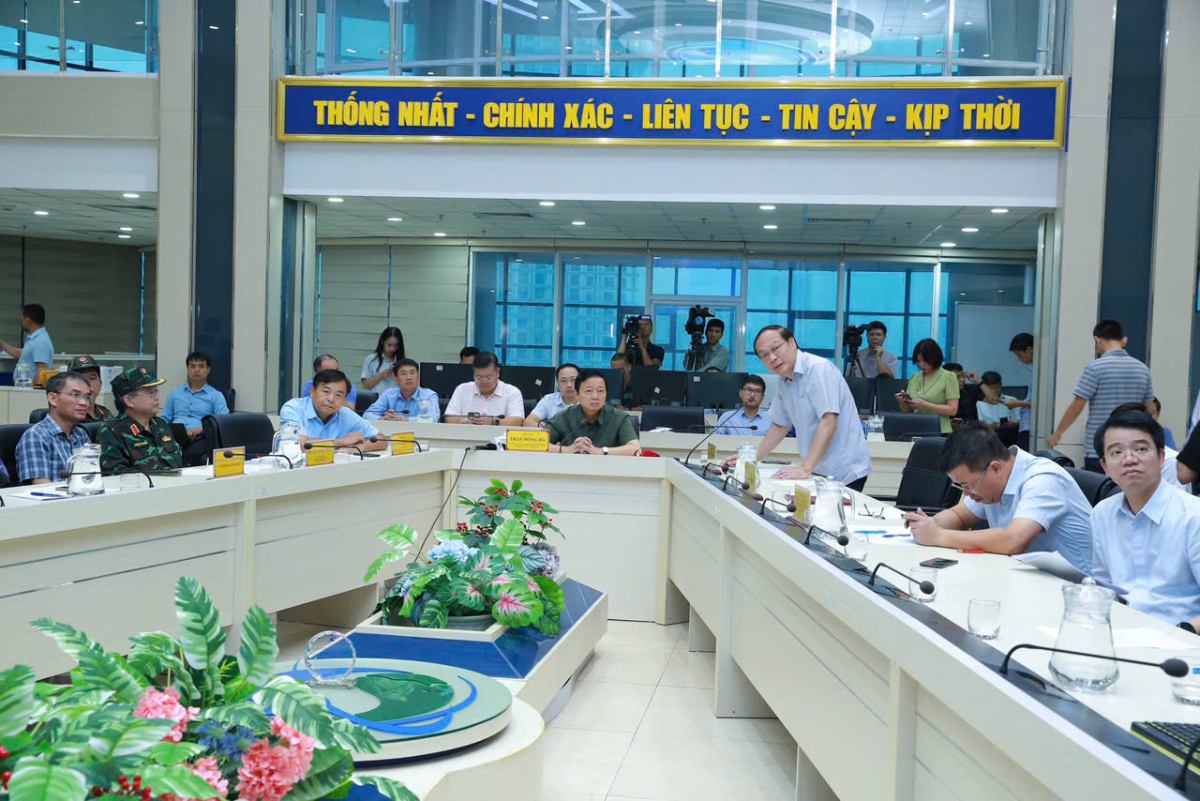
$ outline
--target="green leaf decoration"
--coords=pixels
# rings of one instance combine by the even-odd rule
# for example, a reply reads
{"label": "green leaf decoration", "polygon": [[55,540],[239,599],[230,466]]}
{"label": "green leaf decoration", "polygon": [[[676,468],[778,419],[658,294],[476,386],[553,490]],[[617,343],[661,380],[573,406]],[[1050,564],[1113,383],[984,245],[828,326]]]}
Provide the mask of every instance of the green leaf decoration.
{"label": "green leaf decoration", "polygon": [[258,732],[263,732],[269,727],[270,723],[268,716],[257,704],[247,701],[220,705],[202,710],[202,717],[226,727],[239,726],[244,726]]}
{"label": "green leaf decoration", "polygon": [[91,649],[81,651],[77,658],[78,662],[78,676],[75,686],[100,690],[111,690],[117,699],[130,704],[136,704],[144,692],[144,686],[126,666],[124,661],[120,656],[103,652],[98,645]]}
{"label": "green leaf decoration", "polygon": [[119,757],[138,754],[149,749],[162,741],[175,725],[174,721],[162,719],[148,719],[136,717],[122,720],[93,734],[89,741],[89,748],[102,762]]}
{"label": "green leaf decoration", "polygon": [[67,767],[52,765],[33,757],[25,757],[18,761],[10,780],[8,789],[9,801],[82,801],[86,798],[87,789],[85,777],[81,772]]}
{"label": "green leaf decoration", "polygon": [[265,684],[274,673],[274,665],[278,655],[278,649],[276,628],[262,608],[256,605],[249,609],[243,622],[241,633],[241,640],[237,660],[242,680],[248,684],[255,687]]}
{"label": "green leaf decoration", "polygon": [[181,645],[173,638],[163,632],[150,632],[136,635],[130,638],[131,647],[127,663],[129,667],[147,679],[151,680],[165,673],[170,675],[172,686],[179,691],[183,699],[197,700],[200,696],[190,672],[183,661]]}
{"label": "green leaf decoration", "polygon": [[434,532],[434,536],[439,542],[454,541],[464,541],[464,534],[456,529],[446,529]]}
{"label": "green leaf decoration", "polygon": [[290,677],[276,676],[269,681],[261,692],[261,703],[283,719],[292,728],[322,743],[329,742],[331,717],[327,711],[324,700],[310,688]]}
{"label": "green leaf decoration", "polygon": [[148,749],[148,755],[151,760],[159,765],[166,766],[174,765],[202,754],[205,750],[203,746],[190,742],[160,742]]}
{"label": "green leaf decoration", "polygon": [[100,647],[89,636],[69,625],[46,618],[37,618],[30,623],[32,627],[53,639],[63,651],[74,659],[78,659],[79,654],[86,650]]}
{"label": "green leaf decoration", "polygon": [[402,524],[397,524],[384,529],[377,534],[378,538],[394,548],[401,549],[406,549],[412,547],[416,542],[419,535],[413,527]]}
{"label": "green leaf decoration", "polygon": [[487,598],[467,576],[459,575],[451,579],[451,590],[454,604],[478,612],[483,612],[487,606]]}
{"label": "green leaf decoration", "polygon": [[186,662],[190,667],[203,673],[205,677],[205,689],[212,689],[219,695],[223,690],[218,675],[226,638],[221,628],[217,611],[204,587],[194,578],[183,576],[178,580],[175,593],[176,614],[180,624],[180,640]]}
{"label": "green leaf decoration", "polygon": [[511,489],[511,493],[518,493],[523,485],[519,479],[514,479]]}
{"label": "green leaf decoration", "polygon": [[548,610],[552,609],[559,612],[565,609],[565,599],[563,591],[560,585],[551,578],[544,576],[536,576],[532,578],[537,585],[543,597],[543,601],[544,605]]}
{"label": "green leaf decoration", "polygon": [[283,801],[317,801],[351,778],[354,768],[352,757],[344,750],[333,748],[325,748],[314,751],[312,764],[304,779],[297,783],[288,794],[284,796]]}
{"label": "green leaf decoration", "polygon": [[390,801],[419,801],[418,797],[401,782],[380,775],[356,775],[354,781],[361,785],[369,785],[373,786]]}
{"label": "green leaf decoration", "polygon": [[333,743],[341,748],[362,754],[370,754],[379,752],[381,748],[379,741],[365,728],[340,718],[335,718],[331,725],[331,738]]}
{"label": "green leaf decoration", "polygon": [[554,613],[553,615],[545,614],[533,622],[533,627],[543,634],[552,637],[558,636],[561,630],[561,625],[559,613]]}
{"label": "green leaf decoration", "polygon": [[508,520],[498,526],[491,538],[491,543],[502,551],[515,551],[525,538],[525,529],[520,523],[514,520]]}
{"label": "green leaf decoration", "polygon": [[35,704],[34,693],[36,682],[35,674],[29,666],[19,665],[0,673],[0,737],[13,736],[24,730],[32,717]]}
{"label": "green leaf decoration", "polygon": [[544,552],[530,546],[522,545],[518,550],[524,570],[531,573],[538,571],[546,566],[547,560]]}
{"label": "green leaf decoration", "polygon": [[364,575],[363,582],[371,582],[385,566],[394,562],[403,560],[408,557],[408,551],[394,550],[386,552],[373,561]]}
{"label": "green leaf decoration", "polygon": [[501,586],[499,596],[492,608],[492,615],[495,620],[512,628],[517,628],[530,625],[543,614],[543,604],[526,583],[516,582],[509,582]]}
{"label": "green leaf decoration", "polygon": [[419,621],[419,626],[423,628],[446,628],[448,620],[448,613],[445,605],[437,599],[433,599],[426,603],[423,609]]}
{"label": "green leaf decoration", "polygon": [[201,800],[219,797],[219,793],[206,781],[181,765],[164,766],[148,765],[141,772],[143,786],[149,787],[155,796],[171,793],[183,799],[197,799]]}

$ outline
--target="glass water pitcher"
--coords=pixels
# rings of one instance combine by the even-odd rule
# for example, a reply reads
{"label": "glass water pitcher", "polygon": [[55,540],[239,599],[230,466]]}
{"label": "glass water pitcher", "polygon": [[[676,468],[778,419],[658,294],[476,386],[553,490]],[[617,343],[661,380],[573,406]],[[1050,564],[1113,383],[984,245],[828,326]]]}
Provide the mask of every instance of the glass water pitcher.
{"label": "glass water pitcher", "polygon": [[96,444],[88,444],[75,449],[68,461],[67,468],[69,474],[67,486],[68,493],[73,496],[88,496],[101,494],[105,492],[101,475],[100,460],[100,446]]}
{"label": "glass water pitcher", "polygon": [[[1064,585],[1062,589],[1064,600],[1064,611],[1055,648],[1099,654],[1108,657],[1116,656],[1110,620],[1110,614],[1115,592],[1099,585],[1089,577],[1085,577],[1081,583]],[[1055,652],[1050,661],[1051,674],[1063,685],[1083,690],[1097,691],[1106,689],[1116,681],[1119,675],[1118,663],[1114,659],[1078,656]]]}

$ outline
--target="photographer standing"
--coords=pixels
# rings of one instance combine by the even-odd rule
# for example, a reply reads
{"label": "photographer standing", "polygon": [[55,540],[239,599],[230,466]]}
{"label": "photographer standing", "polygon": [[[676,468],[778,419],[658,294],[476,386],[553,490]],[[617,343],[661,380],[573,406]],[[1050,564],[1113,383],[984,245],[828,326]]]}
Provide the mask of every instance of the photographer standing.
{"label": "photographer standing", "polygon": [[637,318],[638,326],[637,332],[633,333],[627,326],[616,353],[628,353],[632,364],[657,367],[661,367],[666,351],[660,346],[653,344],[651,340],[653,329],[653,318],[649,315],[642,315]]}
{"label": "photographer standing", "polygon": [[702,349],[699,364],[691,369],[695,372],[704,372],[712,370],[723,372],[728,369],[729,361],[729,349],[720,343],[725,331],[724,321],[714,317],[708,320],[705,329],[706,342]]}
{"label": "photographer standing", "polygon": [[883,322],[876,320],[867,324],[867,349],[859,351],[854,366],[864,378],[874,378],[878,377],[895,378],[898,370],[898,359],[896,355],[883,347],[887,334],[887,327]]}

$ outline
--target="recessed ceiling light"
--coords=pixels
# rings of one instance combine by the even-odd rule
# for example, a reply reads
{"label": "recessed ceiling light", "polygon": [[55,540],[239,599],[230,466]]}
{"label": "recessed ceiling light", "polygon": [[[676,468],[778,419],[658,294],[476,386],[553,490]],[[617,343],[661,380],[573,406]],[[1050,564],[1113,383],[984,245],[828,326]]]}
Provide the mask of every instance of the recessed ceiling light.
{"label": "recessed ceiling light", "polygon": [[682,23],[680,22],[676,22],[675,24],[674,22],[674,27],[682,27]]}
{"label": "recessed ceiling light", "polygon": [[1005,214],[1010,211],[1006,208],[993,208],[990,213],[997,214]]}
{"label": "recessed ceiling light", "polygon": [[766,224],[761,227],[766,230],[776,230],[779,226],[775,224]]}
{"label": "recessed ceiling light", "polygon": [[939,247],[946,248],[952,248],[956,246],[955,242],[948,241],[946,242],[941,242]]}
{"label": "recessed ceiling light", "polygon": [[960,229],[964,233],[975,233],[980,230],[976,227],[964,227]]}
{"label": "recessed ceiling light", "polygon": [[546,15],[541,15],[538,19],[545,21],[550,19],[550,17]]}
{"label": "recessed ceiling light", "polygon": [[29,20],[21,18],[23,19],[19,19],[18,22],[21,24],[28,24],[28,21]]}
{"label": "recessed ceiling light", "polygon": [[353,48],[345,48],[345,52],[349,54],[356,54],[357,50]]}
{"label": "recessed ceiling light", "polygon": [[213,25],[209,25],[211,26],[208,26],[210,30],[219,30],[219,26]]}
{"label": "recessed ceiling light", "polygon": [[982,55],[981,53],[981,58],[986,58],[990,57],[990,53],[983,53]]}
{"label": "recessed ceiling light", "polygon": [[539,202],[538,206],[547,207],[551,207],[555,206],[555,201],[545,200]]}
{"label": "recessed ceiling light", "polygon": [[134,22],[135,26],[140,26],[144,25],[144,21],[142,20],[138,20]]}
{"label": "recessed ceiling light", "polygon": [[972,26],[973,24],[973,22],[969,20],[964,22],[964,26]]}
{"label": "recessed ceiling light", "polygon": [[119,239],[127,239],[131,238],[131,234],[118,234],[117,237]]}
{"label": "recessed ceiling light", "polygon": [[574,226],[582,226],[586,225],[586,222],[581,220],[575,220],[570,223]]}
{"label": "recessed ceiling light", "polygon": [[389,222],[399,222],[403,221],[401,217],[388,217],[387,220]]}
{"label": "recessed ceiling light", "polygon": [[343,203],[344,199],[340,197],[328,197],[327,200],[330,203]]}
{"label": "recessed ceiling light", "polygon": [[139,193],[131,192],[122,192],[122,197],[126,199],[137,199],[140,197]]}
{"label": "recessed ceiling light", "polygon": [[49,216],[50,212],[43,210],[36,210],[32,213],[37,216]]}
{"label": "recessed ceiling light", "polygon": [[123,226],[119,228],[120,233],[121,232],[128,233],[133,231],[133,227]]}
{"label": "recessed ceiling light", "polygon": [[435,237],[445,237],[447,233],[443,232],[434,232],[433,235]]}

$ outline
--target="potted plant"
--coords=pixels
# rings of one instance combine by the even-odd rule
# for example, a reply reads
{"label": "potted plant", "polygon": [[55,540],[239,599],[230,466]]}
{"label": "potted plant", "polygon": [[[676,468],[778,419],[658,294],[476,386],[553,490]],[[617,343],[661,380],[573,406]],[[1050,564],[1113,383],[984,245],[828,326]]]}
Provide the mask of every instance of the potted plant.
{"label": "potted plant", "polygon": [[[560,616],[564,606],[563,590],[554,578],[561,564],[556,550],[546,540],[546,531],[561,533],[549,516],[557,511],[539,501],[516,480],[511,488],[494,479],[482,499],[460,498],[460,504],[468,508],[471,523],[460,523],[456,529],[436,532],[439,543],[430,550],[427,561],[411,560],[376,608],[387,625],[415,625],[427,628],[487,628],[493,621],[515,628],[530,626],[550,637],[560,632]],[[363,580],[372,581],[387,564],[407,558],[417,539],[417,531],[401,523],[379,532],[379,538],[391,547],[370,566]]]}
{"label": "potted plant", "polygon": [[278,650],[275,627],[261,607],[252,607],[245,618],[237,657],[225,657],[225,635],[210,597],[195,578],[181,577],[174,592],[180,637],[154,631],[133,636],[128,656],[107,652],[87,635],[66,624],[42,618],[32,623],[76,661],[69,684],[40,683],[29,667],[19,665],[0,673],[0,799],[11,801],[177,801],[181,799],[259,801],[305,801],[344,796],[351,783],[372,785],[391,801],[417,801],[401,783],[379,776],[355,776],[351,752],[376,753],[381,746],[367,730],[328,713],[324,701],[306,685],[274,673]]}

